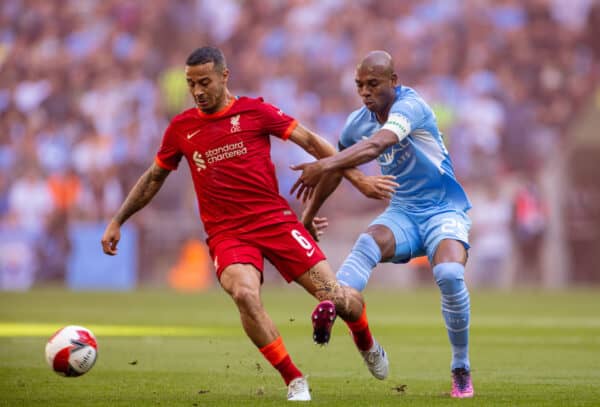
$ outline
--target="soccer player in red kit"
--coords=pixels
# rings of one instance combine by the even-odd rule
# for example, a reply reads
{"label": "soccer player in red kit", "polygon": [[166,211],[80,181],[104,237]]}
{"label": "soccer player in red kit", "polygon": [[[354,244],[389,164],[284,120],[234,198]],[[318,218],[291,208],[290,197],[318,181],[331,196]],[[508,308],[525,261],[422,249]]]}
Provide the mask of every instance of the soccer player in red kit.
{"label": "soccer player in red kit", "polygon": [[[279,371],[288,387],[288,400],[311,400],[306,379],[292,361],[274,324],[264,309],[260,296],[264,258],[268,259],[288,282],[295,281],[319,300],[330,300],[339,316],[347,322],[359,350],[370,347],[374,341],[369,329],[362,295],[355,290],[339,286],[333,272],[311,234],[318,237],[319,225],[309,225],[310,233],[300,222],[285,199],[279,195],[274,166],[270,157],[270,135],[291,140],[317,158],[333,155],[336,151],[330,144],[275,107],[258,98],[233,97],[226,86],[229,74],[222,51],[212,47],[202,47],[193,52],[186,61],[185,73],[188,86],[197,106],[174,117],[166,130],[155,161],[131,190],[118,212],[109,223],[101,240],[105,254],[115,255],[120,237],[120,227],[129,217],[149,203],[161,187],[169,173],[177,168],[184,156],[190,168],[210,251],[221,286],[232,298],[238,308],[244,330],[266,359]],[[354,168],[343,174],[367,196],[383,198],[390,195],[395,185],[387,176],[368,177]]]}

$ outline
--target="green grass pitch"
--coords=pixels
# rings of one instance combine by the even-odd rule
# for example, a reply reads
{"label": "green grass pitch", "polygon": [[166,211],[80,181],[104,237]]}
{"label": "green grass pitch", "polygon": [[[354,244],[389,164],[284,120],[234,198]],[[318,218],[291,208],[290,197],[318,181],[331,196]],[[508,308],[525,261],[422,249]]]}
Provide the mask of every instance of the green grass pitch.
{"label": "green grass pitch", "polygon": [[[224,292],[217,290],[192,295],[157,291],[122,293],[71,292],[54,289],[39,289],[24,293],[0,293],[0,406],[228,406],[249,405],[272,406],[285,404],[286,389],[277,372],[270,367],[243,333],[234,304]],[[386,291],[370,288],[365,293],[372,330],[389,354],[392,372],[387,380],[379,381],[371,377],[355,349],[343,323],[338,320],[329,346],[321,348],[312,344],[309,314],[316,302],[298,287],[266,285],[263,294],[265,305],[279,328],[292,359],[309,378],[314,406],[441,406],[446,405],[503,406],[600,406],[600,291],[588,290],[552,292],[524,291],[509,293],[472,291],[471,361],[476,394],[473,400],[450,400],[449,347],[439,308],[439,296],[436,290]],[[99,342],[99,357],[94,369],[80,378],[62,378],[52,372],[44,360],[44,347],[47,339],[58,327],[77,323],[93,330]]]}

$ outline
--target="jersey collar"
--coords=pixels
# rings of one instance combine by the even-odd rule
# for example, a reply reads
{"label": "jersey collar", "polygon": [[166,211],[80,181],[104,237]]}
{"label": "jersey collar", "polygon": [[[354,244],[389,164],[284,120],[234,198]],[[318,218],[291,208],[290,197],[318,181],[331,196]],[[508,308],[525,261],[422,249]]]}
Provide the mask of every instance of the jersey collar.
{"label": "jersey collar", "polygon": [[201,118],[210,119],[220,117],[226,114],[232,107],[237,99],[237,97],[232,97],[231,101],[224,107],[220,110],[214,113],[209,114],[205,113],[199,108],[197,108],[198,113]]}

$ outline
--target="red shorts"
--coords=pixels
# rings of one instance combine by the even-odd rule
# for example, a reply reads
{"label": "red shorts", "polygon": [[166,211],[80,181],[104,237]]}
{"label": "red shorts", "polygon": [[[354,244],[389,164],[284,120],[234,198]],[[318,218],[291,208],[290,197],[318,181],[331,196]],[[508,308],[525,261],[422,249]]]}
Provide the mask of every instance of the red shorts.
{"label": "red shorts", "polygon": [[210,254],[215,264],[216,273],[219,280],[223,270],[229,265],[242,263],[251,264],[262,273],[264,265],[264,257],[271,262],[287,282],[291,282],[318,263],[326,258],[310,234],[299,221],[275,224],[250,232],[210,240],[209,245]]}

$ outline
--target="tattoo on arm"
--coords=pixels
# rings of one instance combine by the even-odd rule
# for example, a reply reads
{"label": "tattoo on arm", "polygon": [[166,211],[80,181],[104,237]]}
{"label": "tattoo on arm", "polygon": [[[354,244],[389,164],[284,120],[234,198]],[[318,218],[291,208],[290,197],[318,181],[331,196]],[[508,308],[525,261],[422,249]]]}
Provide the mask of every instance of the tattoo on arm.
{"label": "tattoo on arm", "polygon": [[121,225],[130,217],[149,203],[160,189],[164,182],[170,171],[162,168],[153,163],[151,167],[140,177],[121,206],[114,219],[117,223]]}

